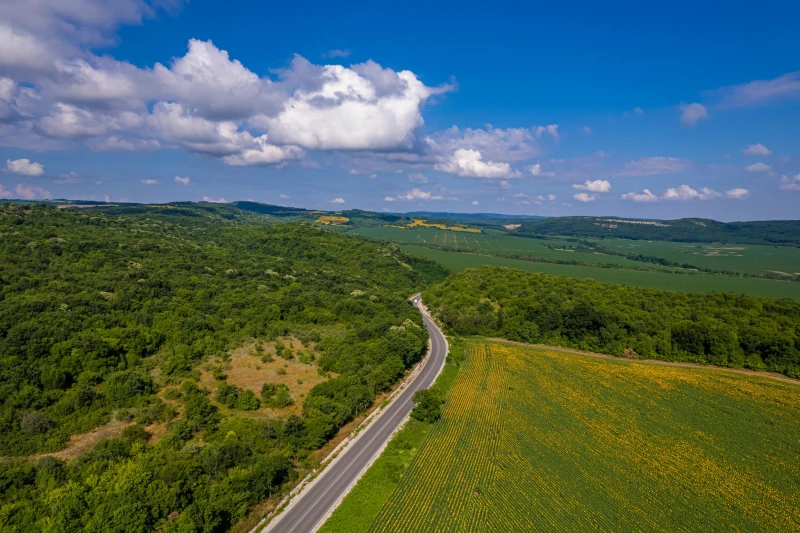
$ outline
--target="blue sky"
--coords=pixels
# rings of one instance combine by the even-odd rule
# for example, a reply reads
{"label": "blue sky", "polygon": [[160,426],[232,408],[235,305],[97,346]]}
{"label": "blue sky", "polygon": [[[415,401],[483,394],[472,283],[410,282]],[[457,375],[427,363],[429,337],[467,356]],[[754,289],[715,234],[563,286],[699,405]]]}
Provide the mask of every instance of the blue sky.
{"label": "blue sky", "polygon": [[660,2],[563,2],[553,5],[513,2],[405,2],[293,3],[115,0],[6,0],[0,10],[0,198],[64,198],[148,202],[180,200],[249,200],[324,209],[427,210],[552,215],[610,215],[663,218],[698,216],[727,220],[797,218],[800,187],[800,38],[797,31],[800,7],[796,2]]}

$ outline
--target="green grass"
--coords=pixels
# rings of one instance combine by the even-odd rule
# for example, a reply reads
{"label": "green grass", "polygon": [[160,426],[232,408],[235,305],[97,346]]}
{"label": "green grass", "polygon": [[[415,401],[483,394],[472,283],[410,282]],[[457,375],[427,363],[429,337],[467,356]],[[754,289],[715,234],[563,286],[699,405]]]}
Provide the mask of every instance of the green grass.
{"label": "green grass", "polygon": [[[385,503],[396,487],[430,431],[432,425],[410,418],[406,425],[396,433],[384,451],[368,470],[321,528],[319,533],[357,533],[366,532]],[[455,380],[459,369],[457,365],[464,356],[464,342],[457,342],[451,346],[448,361],[434,386],[446,395]]]}
{"label": "green grass", "polygon": [[788,283],[782,281],[714,275],[635,271],[608,268],[535,262],[486,256],[471,253],[451,252],[411,245],[400,245],[405,252],[417,254],[436,261],[452,271],[459,272],[467,268],[476,268],[482,266],[493,266],[515,268],[524,271],[566,276],[578,279],[592,278],[599,282],[620,284],[648,288],[655,288],[688,292],[732,292],[772,298],[788,298],[800,300],[800,283]]}
{"label": "green grass", "polygon": [[800,248],[785,246],[767,246],[736,244],[708,244],[616,239],[593,240],[604,247],[620,252],[657,256],[681,263],[686,263],[705,268],[733,271],[761,275],[776,271],[792,274],[800,274]]}
{"label": "green grass", "polygon": [[376,533],[636,531],[663,532],[800,531],[800,442],[796,439],[800,421],[800,385],[720,370],[676,367],[595,357],[503,343],[474,343],[445,404],[443,413],[369,531]]}

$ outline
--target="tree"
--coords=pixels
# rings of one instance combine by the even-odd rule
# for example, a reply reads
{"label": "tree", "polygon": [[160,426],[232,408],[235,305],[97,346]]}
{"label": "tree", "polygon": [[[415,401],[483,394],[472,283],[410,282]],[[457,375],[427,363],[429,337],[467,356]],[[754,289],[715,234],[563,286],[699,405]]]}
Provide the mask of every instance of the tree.
{"label": "tree", "polygon": [[422,389],[414,393],[413,398],[415,405],[411,412],[411,416],[417,420],[432,423],[438,420],[441,416],[441,406],[444,402],[441,393],[435,389]]}

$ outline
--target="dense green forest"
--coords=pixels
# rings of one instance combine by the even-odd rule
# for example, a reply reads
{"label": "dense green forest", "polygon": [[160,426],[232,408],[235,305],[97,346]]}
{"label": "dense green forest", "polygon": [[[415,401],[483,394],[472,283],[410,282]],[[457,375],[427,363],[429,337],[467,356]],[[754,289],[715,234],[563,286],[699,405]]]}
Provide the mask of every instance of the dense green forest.
{"label": "dense green forest", "polygon": [[511,233],[527,237],[556,236],[569,236],[593,238],[613,238],[686,242],[714,242],[747,244],[800,246],[800,221],[762,221],[725,223],[707,219],[686,219],[655,221],[632,220],[613,217],[557,217],[545,219],[519,222],[520,227]]}
{"label": "dense green forest", "polygon": [[[285,483],[309,466],[310,455],[423,355],[428,338],[418,313],[406,300],[416,289],[444,279],[445,273],[436,263],[407,255],[394,246],[347,237],[304,223],[273,225],[271,217],[200,205],[77,210],[0,203],[0,457],[0,523],[3,531],[227,531],[256,503],[282,491]],[[315,345],[318,372],[330,376],[302,399],[302,414],[262,421],[220,411],[198,381],[198,366],[209,357],[225,357],[226,351],[252,339],[272,340],[287,335]],[[70,435],[84,433],[120,415],[135,420],[119,437],[103,441],[89,453],[66,462],[47,456],[37,460],[20,457],[62,449]],[[218,400],[244,411],[259,407],[259,398],[221,385]],[[167,423],[167,432],[156,440],[143,428],[156,421]],[[281,402],[282,389],[264,390],[263,402]],[[168,384],[169,398],[180,400],[177,408],[162,401],[156,393]]]}
{"label": "dense green forest", "polygon": [[422,295],[430,309],[452,333],[505,338],[516,341],[570,347],[618,356],[692,362],[730,367],[776,371],[800,379],[800,301],[777,300],[727,293],[698,294],[629,287],[507,269],[485,267],[466,270],[425,291]]}

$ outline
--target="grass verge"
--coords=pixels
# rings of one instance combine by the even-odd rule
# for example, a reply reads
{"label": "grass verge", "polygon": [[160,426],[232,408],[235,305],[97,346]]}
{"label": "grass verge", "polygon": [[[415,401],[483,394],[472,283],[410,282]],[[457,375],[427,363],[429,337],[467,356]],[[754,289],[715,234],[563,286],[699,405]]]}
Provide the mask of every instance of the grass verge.
{"label": "grass verge", "polygon": [[[320,533],[357,533],[366,532],[398,484],[431,430],[432,425],[410,418],[404,427],[394,435],[384,451],[357,483],[318,532]],[[450,340],[450,348],[446,364],[433,386],[446,396],[458,374],[459,368],[465,357],[465,340]]]}

